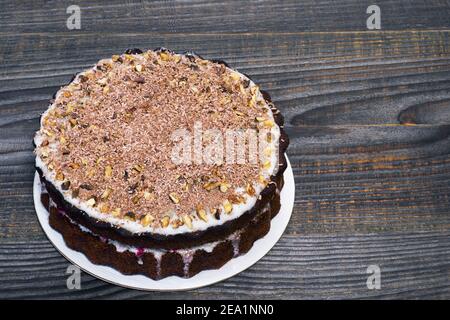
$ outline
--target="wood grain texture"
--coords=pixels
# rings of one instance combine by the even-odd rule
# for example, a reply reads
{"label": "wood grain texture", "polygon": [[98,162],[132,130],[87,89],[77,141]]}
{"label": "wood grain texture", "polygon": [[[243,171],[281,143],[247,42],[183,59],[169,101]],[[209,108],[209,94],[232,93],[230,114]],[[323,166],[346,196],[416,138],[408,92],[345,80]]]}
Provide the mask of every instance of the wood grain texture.
{"label": "wood grain texture", "polygon": [[[90,1],[83,13],[83,29],[77,32],[65,30],[65,2],[22,4],[3,2],[0,22],[0,298],[137,298],[141,299],[298,298],[450,298],[450,70],[449,1],[381,1],[384,32],[364,32],[367,2],[351,0],[335,2],[323,1],[250,2],[129,2],[111,1],[105,5]],[[208,58],[221,58],[251,77],[270,93],[286,119],[286,129],[292,139],[288,154],[296,180],[296,199],[291,221],[282,239],[266,257],[247,271],[219,284],[183,293],[147,293],[120,288],[83,274],[81,291],[66,289],[66,270],[68,263],[49,243],[38,224],[32,201],[33,157],[31,139],[39,125],[38,118],[46,108],[53,93],[75,73],[87,68],[99,59],[131,47],[152,48],[163,46],[179,51],[192,50]],[[371,264],[381,265],[382,273],[382,290],[372,291],[366,288],[366,267]]]}
{"label": "wood grain texture", "polygon": [[[115,0],[106,2],[102,1],[41,1],[23,2],[3,1],[3,11],[0,15],[1,30],[8,32],[44,32],[67,31],[65,21],[68,16],[66,9],[69,5],[76,4],[80,6],[82,14],[82,31],[92,31],[107,30],[111,32],[133,31],[190,33],[195,32],[221,33],[254,32],[345,31],[366,30],[367,8],[374,1],[364,0],[349,0],[333,1],[325,0],[243,1],[239,0],[219,1],[198,0],[192,1],[127,1]],[[450,10],[449,1],[435,0],[430,1],[405,0],[401,1],[379,0],[375,3],[382,8],[382,26],[384,30],[425,29],[448,29]]]}
{"label": "wood grain texture", "polygon": [[[330,236],[326,235],[310,236],[285,235],[271,252],[250,269],[228,280],[215,285],[182,293],[148,293],[112,286],[83,273],[81,290],[67,290],[66,285],[68,262],[58,254],[47,241],[7,242],[0,244],[0,257],[8,257],[8,263],[1,260],[2,296],[6,298],[93,298],[186,299],[222,299],[281,298],[285,299],[344,298],[351,296],[361,298],[442,298],[448,296],[450,289],[448,285],[449,253],[448,232],[440,233],[404,233],[400,235],[385,234],[379,235]],[[382,269],[382,291],[367,291],[366,282],[367,278],[366,269],[369,264],[378,264]]]}

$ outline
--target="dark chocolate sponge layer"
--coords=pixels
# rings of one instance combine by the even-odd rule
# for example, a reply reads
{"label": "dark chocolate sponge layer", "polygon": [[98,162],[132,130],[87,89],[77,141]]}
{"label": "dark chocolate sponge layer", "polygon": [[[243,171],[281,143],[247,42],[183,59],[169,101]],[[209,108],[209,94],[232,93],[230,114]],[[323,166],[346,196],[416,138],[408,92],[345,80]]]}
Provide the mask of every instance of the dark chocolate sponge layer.
{"label": "dark chocolate sponge layer", "polygon": [[267,206],[247,223],[243,228],[236,231],[239,236],[232,240],[228,239],[218,242],[211,252],[201,249],[197,249],[190,253],[189,260],[183,255],[183,251],[179,252],[171,250],[163,252],[159,257],[150,252],[145,252],[139,256],[129,251],[118,252],[113,244],[108,243],[96,235],[82,231],[79,226],[73,223],[64,215],[58,212],[58,208],[50,204],[48,194],[42,194],[42,204],[50,211],[49,222],[51,227],[62,234],[66,244],[69,248],[81,252],[94,264],[110,266],[126,275],[141,274],[156,280],[170,276],[191,277],[204,270],[218,269],[234,257],[249,252],[255,241],[266,235],[270,228],[271,219],[278,213],[280,206],[280,199],[278,194],[274,196]]}

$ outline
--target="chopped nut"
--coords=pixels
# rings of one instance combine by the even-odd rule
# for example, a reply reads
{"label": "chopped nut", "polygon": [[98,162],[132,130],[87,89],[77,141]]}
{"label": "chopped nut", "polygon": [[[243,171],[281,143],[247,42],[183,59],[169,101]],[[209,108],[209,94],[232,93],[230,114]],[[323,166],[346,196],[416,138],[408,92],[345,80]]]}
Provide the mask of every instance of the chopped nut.
{"label": "chopped nut", "polygon": [[219,186],[220,191],[224,193],[227,192],[230,186],[229,184],[225,183],[220,183],[220,188]]}
{"label": "chopped nut", "polygon": [[91,126],[87,123],[81,123],[80,126],[81,128],[86,129],[90,127]]}
{"label": "chopped nut", "polygon": [[181,56],[179,55],[174,55],[173,58],[176,63],[180,62],[181,60]]}
{"label": "chopped nut", "polygon": [[254,106],[256,103],[257,98],[256,95],[253,95],[251,99],[249,101],[248,105],[250,108]]}
{"label": "chopped nut", "polygon": [[60,139],[60,143],[62,144],[66,144],[67,142],[67,140],[63,137],[65,136],[61,136]]}
{"label": "chopped nut", "polygon": [[70,118],[69,121],[72,127],[76,126],[77,124],[77,120],[72,118]]}
{"label": "chopped nut", "polygon": [[121,208],[118,208],[114,209],[111,213],[114,217],[116,217],[120,216],[121,212]]}
{"label": "chopped nut", "polygon": [[232,80],[237,81],[241,79],[241,76],[236,72],[232,72],[230,76]]}
{"label": "chopped nut", "polygon": [[264,126],[270,128],[274,126],[274,124],[272,120],[265,120],[263,123]]}
{"label": "chopped nut", "polygon": [[62,183],[61,186],[62,190],[68,190],[70,186],[70,181],[66,181]]}
{"label": "chopped nut", "polygon": [[108,166],[105,167],[105,176],[106,178],[110,178],[112,175],[112,167],[108,165]]}
{"label": "chopped nut", "polygon": [[261,175],[260,174],[258,178],[260,183],[264,185],[268,184],[267,183],[267,181],[265,177]]}
{"label": "chopped nut", "polygon": [[86,82],[86,80],[87,82],[89,78],[82,74],[81,73],[78,77],[79,81],[82,83]]}
{"label": "chopped nut", "polygon": [[170,219],[168,216],[166,216],[162,218],[160,222],[162,227],[165,228],[169,225]]}
{"label": "chopped nut", "polygon": [[262,166],[264,168],[262,169],[269,170],[271,166],[271,162],[268,160],[269,161],[265,161]]}
{"label": "chopped nut", "polygon": [[107,213],[110,209],[109,205],[106,203],[102,203],[99,205],[99,209],[101,213]]}
{"label": "chopped nut", "polygon": [[224,204],[223,204],[225,212],[228,214],[230,214],[231,213],[233,208],[231,203],[227,200],[225,200]]}
{"label": "chopped nut", "polygon": [[259,117],[259,116],[255,118],[257,120],[255,121],[262,122],[266,120],[264,117]]}
{"label": "chopped nut", "polygon": [[191,218],[187,215],[183,216],[183,221],[189,229],[192,229],[193,227]]}
{"label": "chopped nut", "polygon": [[180,219],[177,219],[173,220],[171,224],[174,229],[176,229],[185,223],[182,223],[184,222],[180,220]]}
{"label": "chopped nut", "polygon": [[136,195],[131,199],[133,203],[133,204],[137,204],[141,198],[141,197],[140,195]]}
{"label": "chopped nut", "polygon": [[112,189],[108,187],[102,194],[101,197],[103,199],[108,199],[112,191]]}
{"label": "chopped nut", "polygon": [[73,102],[69,102],[67,105],[66,109],[66,113],[67,115],[73,112],[75,107],[75,103]]}
{"label": "chopped nut", "polygon": [[86,183],[84,183],[80,185],[80,188],[87,190],[93,190],[94,187],[90,184]]}
{"label": "chopped nut", "polygon": [[64,180],[64,174],[62,172],[58,172],[55,177],[55,178],[57,181],[61,181]]}
{"label": "chopped nut", "polygon": [[131,185],[127,188],[127,192],[130,194],[134,194],[135,193],[138,186],[138,183],[137,182]]}
{"label": "chopped nut", "polygon": [[64,91],[63,94],[65,98],[70,98],[72,95],[73,94],[69,91]]}
{"label": "chopped nut", "polygon": [[246,190],[247,194],[251,195],[249,196],[254,196],[255,194],[255,190],[253,186],[249,183],[248,183],[246,187]]}
{"label": "chopped nut", "polygon": [[108,80],[106,79],[108,78],[102,78],[98,80],[97,79],[97,84],[102,85],[100,86],[104,86],[106,85]]}
{"label": "chopped nut", "polygon": [[69,155],[70,154],[70,150],[66,149],[67,148],[63,148],[61,149],[62,155]]}
{"label": "chopped nut", "polygon": [[135,214],[133,212],[129,211],[125,213],[124,218],[126,218],[126,219],[134,221],[135,219]]}
{"label": "chopped nut", "polygon": [[171,199],[173,203],[178,204],[180,202],[179,198],[177,194],[172,192],[172,193],[169,194],[169,198]]}
{"label": "chopped nut", "polygon": [[79,195],[79,189],[77,188],[72,191],[72,196],[73,198],[77,198]]}
{"label": "chopped nut", "polygon": [[103,89],[103,94],[106,94],[110,92],[110,90],[109,86],[105,86]]}
{"label": "chopped nut", "polygon": [[93,207],[96,203],[95,199],[94,198],[90,198],[86,203],[87,205]]}
{"label": "chopped nut", "polygon": [[214,208],[212,211],[212,213],[217,221],[218,220],[220,219],[221,210],[217,208]]}
{"label": "chopped nut", "polygon": [[229,202],[230,201],[232,202],[230,203],[236,204],[240,204],[245,202],[245,198],[242,196],[237,194],[233,194],[228,197]]}
{"label": "chopped nut", "polygon": [[160,52],[159,55],[161,59],[161,60],[166,61],[168,61],[170,57],[169,56],[168,54],[164,52]]}
{"label": "chopped nut", "polygon": [[215,182],[208,182],[204,184],[203,187],[205,189],[208,191],[210,191],[214,189],[219,186],[219,183]]}
{"label": "chopped nut", "polygon": [[141,173],[143,171],[143,167],[140,165],[134,165],[133,168],[133,170],[137,172],[137,173]]}
{"label": "chopped nut", "polygon": [[121,57],[118,55],[113,55],[112,57],[112,61],[117,62],[121,62]]}
{"label": "chopped nut", "polygon": [[98,70],[103,71],[108,71],[112,66],[109,62],[103,61],[99,63],[96,67]]}
{"label": "chopped nut", "polygon": [[72,84],[71,83],[69,87],[70,89],[70,90],[74,91],[82,89],[81,88],[81,86],[79,84],[73,83]]}
{"label": "chopped nut", "polygon": [[144,68],[141,64],[137,64],[135,67],[135,70],[138,72],[142,72]]}
{"label": "chopped nut", "polygon": [[145,83],[145,78],[138,76],[135,77],[134,76],[132,80],[137,83],[141,84]]}
{"label": "chopped nut", "polygon": [[133,55],[129,54],[124,54],[125,59],[129,61],[133,61],[134,59]]}
{"label": "chopped nut", "polygon": [[208,219],[207,215],[206,210],[205,210],[202,208],[198,207],[197,210],[197,214],[199,218],[206,222],[208,221]]}
{"label": "chopped nut", "polygon": [[154,199],[154,194],[147,191],[146,192],[145,190],[144,195],[145,200],[150,200]]}
{"label": "chopped nut", "polygon": [[151,214],[147,214],[141,218],[141,221],[140,219],[142,225],[146,227],[147,226],[151,224],[154,220],[155,219]]}
{"label": "chopped nut", "polygon": [[87,177],[91,178],[93,177],[95,173],[95,169],[89,169],[86,173]]}
{"label": "chopped nut", "polygon": [[181,86],[185,85],[188,81],[188,78],[183,76],[182,78],[181,76],[178,80],[178,85]]}

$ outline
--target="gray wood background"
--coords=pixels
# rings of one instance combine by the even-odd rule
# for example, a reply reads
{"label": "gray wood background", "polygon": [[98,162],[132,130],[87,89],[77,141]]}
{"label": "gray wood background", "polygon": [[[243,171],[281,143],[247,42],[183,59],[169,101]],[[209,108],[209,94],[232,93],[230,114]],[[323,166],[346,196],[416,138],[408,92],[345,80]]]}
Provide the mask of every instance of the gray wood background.
{"label": "gray wood background", "polygon": [[[382,31],[366,31],[366,8],[375,1],[357,0],[253,1],[108,1],[0,1],[0,185],[0,298],[56,298],[235,299],[390,298],[449,299],[450,292],[450,1],[376,1],[381,8]],[[292,142],[288,153],[296,179],[296,199],[292,219],[283,237],[270,253],[250,269],[226,281],[202,289],[175,293],[149,293],[121,288],[82,274],[82,290],[67,290],[66,283],[68,262],[52,247],[38,224],[32,202],[33,158],[31,140],[38,127],[38,117],[46,108],[53,93],[75,73],[89,67],[99,59],[131,47],[152,48],[161,46],[176,50],[193,50],[208,58],[221,58],[252,77],[271,94],[286,118],[286,127]],[[68,30],[66,9],[71,3],[81,6],[81,30]],[[381,290],[368,290],[366,268],[373,263],[381,267]]]}

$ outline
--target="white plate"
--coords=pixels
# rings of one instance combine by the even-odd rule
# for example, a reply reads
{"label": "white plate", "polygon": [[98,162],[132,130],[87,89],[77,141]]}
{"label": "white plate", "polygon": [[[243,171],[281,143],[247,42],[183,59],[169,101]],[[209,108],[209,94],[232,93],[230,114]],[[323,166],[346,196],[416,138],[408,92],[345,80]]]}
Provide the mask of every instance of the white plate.
{"label": "white plate", "polygon": [[232,259],[219,269],[202,271],[193,277],[189,278],[182,278],[174,276],[169,277],[159,280],[153,280],[142,275],[124,275],[111,267],[98,265],[91,263],[84,254],[73,250],[67,247],[61,234],[51,228],[49,224],[49,214],[42,204],[40,199],[41,189],[39,177],[37,173],[35,174],[33,191],[35,207],[39,221],[44,231],[49,239],[58,251],[68,260],[72,263],[79,266],[82,270],[102,280],[118,285],[129,288],[144,290],[165,291],[172,291],[193,289],[213,284],[231,277],[248,268],[262,258],[276,243],[282,235],[290,219],[293,207],[295,194],[295,184],[292,169],[289,160],[287,160],[288,166],[284,174],[284,179],[285,183],[281,193],[281,206],[280,211],[275,218],[272,219],[270,231],[266,236],[256,241],[250,251],[243,255]]}

